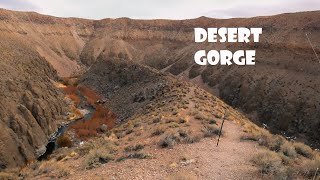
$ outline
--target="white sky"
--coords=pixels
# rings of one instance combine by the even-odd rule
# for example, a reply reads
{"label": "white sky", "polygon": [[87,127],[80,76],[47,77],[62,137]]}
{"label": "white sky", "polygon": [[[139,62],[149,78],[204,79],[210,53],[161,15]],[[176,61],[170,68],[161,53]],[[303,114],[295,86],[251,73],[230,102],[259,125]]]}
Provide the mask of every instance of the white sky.
{"label": "white sky", "polygon": [[247,17],[267,15],[272,15],[287,12],[309,11],[316,10],[320,10],[320,0],[235,0],[153,0],[86,0],[0,0],[0,8],[24,11],[34,11],[45,14],[62,17],[77,17],[93,19],[128,17],[138,19],[182,19],[195,18],[201,16],[205,16],[219,18],[242,17]]}

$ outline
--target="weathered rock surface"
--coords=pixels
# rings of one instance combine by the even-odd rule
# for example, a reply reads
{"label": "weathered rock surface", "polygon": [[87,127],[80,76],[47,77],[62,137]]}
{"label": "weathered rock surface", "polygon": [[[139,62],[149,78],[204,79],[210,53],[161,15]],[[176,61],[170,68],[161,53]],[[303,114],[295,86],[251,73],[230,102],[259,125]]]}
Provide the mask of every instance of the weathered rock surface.
{"label": "weathered rock surface", "polygon": [[0,50],[1,57],[0,66],[0,97],[1,101],[0,106],[0,170],[10,167],[20,166],[35,159],[37,155],[37,151],[46,145],[47,141],[49,135],[56,130],[57,126],[56,122],[60,119],[65,107],[62,93],[56,89],[52,82],[53,80],[57,80],[56,72],[47,61],[22,42],[17,39],[7,37],[1,33]]}

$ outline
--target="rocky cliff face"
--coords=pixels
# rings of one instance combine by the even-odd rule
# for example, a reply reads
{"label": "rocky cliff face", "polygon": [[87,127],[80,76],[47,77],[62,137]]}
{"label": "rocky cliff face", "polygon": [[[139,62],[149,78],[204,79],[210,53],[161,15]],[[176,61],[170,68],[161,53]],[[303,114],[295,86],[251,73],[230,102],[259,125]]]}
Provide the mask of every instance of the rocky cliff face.
{"label": "rocky cliff face", "polygon": [[[276,132],[284,132],[308,139],[310,143],[319,142],[320,113],[320,101],[319,92],[320,82],[318,69],[320,65],[313,52],[305,34],[307,33],[316,51],[320,55],[320,12],[309,12],[243,19],[230,19],[224,20],[201,17],[196,19],[175,21],[171,20],[134,20],[126,18],[98,20],[100,21],[68,18],[59,18],[32,13],[17,12],[4,10],[0,10],[1,80],[1,126],[3,130],[1,134],[1,168],[22,164],[35,156],[35,149],[44,144],[49,134],[56,129],[56,121],[63,112],[62,95],[52,84],[51,80],[55,80],[59,76],[69,76],[92,66],[88,73],[93,72],[93,76],[87,73],[83,81],[89,85],[91,81],[96,81],[94,73],[105,73],[106,78],[102,82],[110,85],[98,90],[113,97],[116,102],[118,96],[132,88],[140,89],[132,95],[134,101],[148,100],[150,89],[154,89],[152,78],[143,80],[149,81],[148,90],[129,86],[133,81],[141,79],[140,73],[148,73],[144,70],[150,66],[159,70],[166,71],[207,88],[231,105],[244,111],[259,123],[265,123]],[[193,42],[193,27],[263,27],[263,34],[259,43],[245,45],[241,44],[218,44],[214,45],[205,43],[200,45]],[[218,66],[210,67],[198,67],[193,60],[193,54],[200,49],[257,49],[256,67],[241,67],[237,66],[225,67]],[[97,61],[98,57],[107,57],[123,61],[130,60],[143,65],[136,70],[132,64],[118,65],[113,63],[108,66],[99,66],[99,63],[109,63]],[[116,89],[123,86],[121,93],[112,94],[112,88]],[[124,112],[118,107],[113,107],[119,114]],[[4,156],[8,152],[14,152],[13,157]],[[96,72],[104,67],[108,67],[104,71]],[[137,107],[132,107],[130,111],[134,111]]]}
{"label": "rocky cliff face", "polygon": [[0,69],[0,95],[1,99],[0,110],[0,125],[1,129],[0,136],[1,141],[0,150],[0,169],[4,169],[9,167],[20,166],[35,159],[37,155],[37,150],[43,148],[47,142],[48,136],[56,130],[57,126],[56,122],[61,119],[61,115],[65,112],[64,107],[65,107],[62,93],[53,85],[53,81],[58,79],[55,71],[52,67],[45,59],[41,57],[22,41],[13,37],[9,38],[1,33],[0,52],[1,56]]}

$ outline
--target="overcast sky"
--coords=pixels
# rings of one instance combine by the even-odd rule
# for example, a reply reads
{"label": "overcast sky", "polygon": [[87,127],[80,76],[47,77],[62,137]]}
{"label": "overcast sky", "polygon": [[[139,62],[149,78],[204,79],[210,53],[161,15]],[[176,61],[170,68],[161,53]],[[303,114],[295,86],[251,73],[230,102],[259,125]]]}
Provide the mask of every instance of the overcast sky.
{"label": "overcast sky", "polygon": [[320,10],[320,0],[235,0],[156,0],[88,0],[0,0],[0,8],[24,11],[34,11],[45,14],[62,17],[77,17],[95,19],[109,18],[128,17],[138,19],[180,19],[195,18],[201,16],[205,16],[219,18],[242,17],[247,17],[277,14],[287,12],[309,11],[314,10]]}

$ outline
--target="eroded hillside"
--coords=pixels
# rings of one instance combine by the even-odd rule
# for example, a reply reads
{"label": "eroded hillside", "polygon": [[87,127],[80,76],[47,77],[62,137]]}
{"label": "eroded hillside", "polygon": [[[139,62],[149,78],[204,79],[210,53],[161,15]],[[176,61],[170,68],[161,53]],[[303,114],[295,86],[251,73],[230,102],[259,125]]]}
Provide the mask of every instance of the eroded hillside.
{"label": "eroded hillside", "polygon": [[[2,148],[0,153],[13,152],[13,157],[1,156],[1,168],[23,164],[36,157],[36,150],[46,144],[49,135],[56,130],[60,115],[67,113],[61,92],[52,83],[62,77],[82,74],[84,70],[88,70],[80,79],[80,83],[92,87],[109,99],[108,106],[118,115],[120,120],[127,119],[136,113],[146,111],[158,91],[167,86],[168,80],[158,70],[165,71],[197,84],[216,95],[232,106],[242,110],[258,123],[264,123],[273,131],[297,136],[316,147],[319,140],[320,99],[319,94],[320,81],[319,76],[319,63],[306,38],[307,32],[315,49],[319,55],[320,37],[320,12],[309,12],[245,19],[214,19],[203,17],[190,20],[133,20],[128,18],[95,20],[89,20],[70,18],[59,18],[37,14],[0,10],[1,52],[1,101],[1,125],[5,130],[1,132]],[[193,42],[193,27],[263,27],[263,33],[260,43],[242,45],[244,44],[204,44],[198,45]],[[257,50],[256,67],[243,67],[233,66],[229,67],[213,66],[199,67],[193,63],[193,53],[200,49],[253,49]],[[170,100],[164,98],[164,104]],[[112,61],[120,61],[119,64]]]}
{"label": "eroded hillside", "polygon": [[[110,130],[102,132],[97,136],[81,142],[75,141],[67,148],[59,148],[51,155],[50,160],[32,163],[19,171],[9,171],[8,176],[30,179],[50,179],[54,178],[75,179],[98,179],[102,177],[108,179],[210,179],[303,179],[312,177],[315,173],[320,164],[319,153],[302,143],[290,142],[280,135],[272,135],[267,131],[254,124],[243,115],[214,96],[199,87],[180,80],[167,73],[161,72],[137,63],[118,58],[114,58],[100,56],[97,63],[79,80],[78,86],[90,86],[101,96],[96,102],[103,103],[119,115],[124,114],[126,119]],[[225,122],[219,146],[216,145],[222,122]],[[73,139],[71,131],[65,135]]]}
{"label": "eroded hillside", "polygon": [[37,156],[38,151],[44,148],[48,140],[49,135],[57,129],[57,123],[62,120],[62,116],[65,111],[66,106],[61,92],[57,90],[52,82],[58,79],[56,72],[48,62],[37,53],[30,48],[22,41],[19,38],[11,37],[1,33],[0,38],[1,39],[0,46],[1,59],[0,66],[0,96],[1,100],[0,109],[0,125],[1,129],[0,136],[1,141],[0,150],[0,169],[4,169],[12,167],[25,165],[29,161],[34,160]]}

